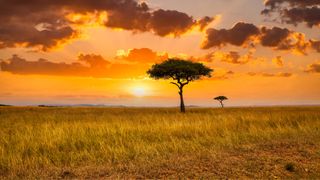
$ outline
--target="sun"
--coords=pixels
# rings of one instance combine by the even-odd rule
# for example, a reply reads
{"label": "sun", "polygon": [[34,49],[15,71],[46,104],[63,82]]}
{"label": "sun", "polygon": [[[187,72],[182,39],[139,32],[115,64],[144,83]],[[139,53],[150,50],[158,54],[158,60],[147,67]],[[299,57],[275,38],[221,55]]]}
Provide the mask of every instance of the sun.
{"label": "sun", "polygon": [[135,86],[137,87],[133,87],[132,90],[133,95],[138,96],[136,97],[141,97],[146,95],[146,88],[141,86]]}

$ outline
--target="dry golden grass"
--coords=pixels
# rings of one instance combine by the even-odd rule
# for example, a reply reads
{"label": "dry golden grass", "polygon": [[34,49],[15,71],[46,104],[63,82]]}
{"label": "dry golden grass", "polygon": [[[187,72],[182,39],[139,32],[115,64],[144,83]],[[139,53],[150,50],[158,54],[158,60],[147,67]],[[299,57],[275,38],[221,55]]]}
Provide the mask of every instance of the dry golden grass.
{"label": "dry golden grass", "polygon": [[0,178],[156,178],[176,178],[180,177],[195,178],[223,178],[227,177],[236,178],[320,178],[320,107],[290,107],[205,109],[201,108],[188,109],[187,114],[180,114],[177,109],[171,108],[48,108],[22,107],[1,107],[0,112]]}

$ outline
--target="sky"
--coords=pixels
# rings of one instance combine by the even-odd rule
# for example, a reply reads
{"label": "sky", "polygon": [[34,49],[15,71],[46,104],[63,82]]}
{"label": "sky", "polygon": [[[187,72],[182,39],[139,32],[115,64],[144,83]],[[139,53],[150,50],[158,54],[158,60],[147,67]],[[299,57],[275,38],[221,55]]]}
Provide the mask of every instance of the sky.
{"label": "sky", "polygon": [[228,96],[227,106],[315,105],[320,103],[320,0],[203,0],[199,1],[189,0],[59,0],[18,0],[12,1],[0,0],[0,104],[20,105],[59,104],[94,104],[136,106],[177,106],[179,102],[178,89],[167,80],[153,80],[145,73],[152,65],[173,58],[199,62],[213,69],[212,77],[199,80],[191,83],[184,88],[185,105],[191,105],[215,107],[220,104],[212,99],[221,95]]}

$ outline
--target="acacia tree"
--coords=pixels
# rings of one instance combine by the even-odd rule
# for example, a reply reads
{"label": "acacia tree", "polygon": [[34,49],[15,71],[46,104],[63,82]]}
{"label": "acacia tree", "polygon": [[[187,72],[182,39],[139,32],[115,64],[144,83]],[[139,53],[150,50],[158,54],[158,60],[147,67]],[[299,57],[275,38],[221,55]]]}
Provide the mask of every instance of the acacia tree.
{"label": "acacia tree", "polygon": [[224,96],[217,96],[219,97],[215,97],[214,100],[216,100],[220,102],[222,109],[224,106],[223,101],[228,100],[228,98]]}
{"label": "acacia tree", "polygon": [[175,81],[170,83],[175,85],[179,88],[180,104],[180,110],[183,114],[185,112],[185,108],[183,96],[183,87],[193,81],[198,80],[203,76],[211,77],[211,73],[213,70],[205,66],[201,63],[178,59],[169,59],[159,64],[154,64],[147,72],[147,73],[151,78],[158,79],[173,79],[171,80]]}

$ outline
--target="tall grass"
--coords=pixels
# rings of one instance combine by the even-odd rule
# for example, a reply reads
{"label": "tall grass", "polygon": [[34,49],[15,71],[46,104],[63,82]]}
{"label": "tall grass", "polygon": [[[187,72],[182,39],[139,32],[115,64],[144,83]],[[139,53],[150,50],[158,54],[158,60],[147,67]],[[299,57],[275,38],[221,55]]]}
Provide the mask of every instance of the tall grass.
{"label": "tall grass", "polygon": [[320,141],[320,107],[290,107],[258,108],[198,109],[191,109],[185,114],[179,113],[177,109],[163,108],[65,108],[4,107],[0,109],[0,177],[19,174],[26,174],[43,169],[66,167],[99,166],[106,164],[128,163],[134,161],[146,161],[157,158],[167,157],[180,154],[208,153],[225,149],[236,148],[244,145],[276,140]]}

